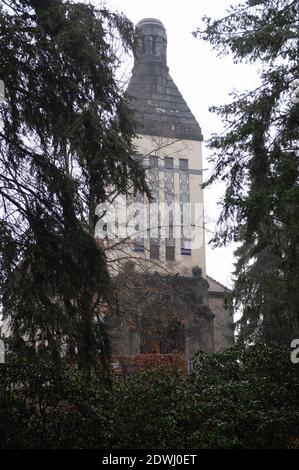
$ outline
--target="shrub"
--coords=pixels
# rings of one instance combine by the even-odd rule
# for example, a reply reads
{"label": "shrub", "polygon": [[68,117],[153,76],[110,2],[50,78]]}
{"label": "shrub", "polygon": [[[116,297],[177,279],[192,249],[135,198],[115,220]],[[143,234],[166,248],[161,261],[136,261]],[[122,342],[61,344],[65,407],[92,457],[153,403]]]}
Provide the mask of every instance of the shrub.
{"label": "shrub", "polygon": [[299,421],[299,368],[290,362],[289,352],[277,346],[269,347],[258,345],[247,349],[235,348],[223,353],[208,354],[200,353],[194,359],[194,371],[188,378],[170,370],[159,368],[137,373],[122,379],[113,375],[109,382],[105,376],[95,375],[88,377],[66,363],[55,363],[46,357],[35,357],[30,361],[12,359],[0,369],[0,440],[2,448],[229,448],[270,448],[295,446]]}

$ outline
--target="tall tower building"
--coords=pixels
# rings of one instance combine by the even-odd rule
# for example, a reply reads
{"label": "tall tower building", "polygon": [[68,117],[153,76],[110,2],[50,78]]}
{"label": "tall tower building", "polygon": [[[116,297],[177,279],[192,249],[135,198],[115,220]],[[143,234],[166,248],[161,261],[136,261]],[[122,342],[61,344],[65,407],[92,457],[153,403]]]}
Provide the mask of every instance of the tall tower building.
{"label": "tall tower building", "polygon": [[142,194],[136,194],[137,209],[135,215],[133,241],[125,255],[126,262],[118,279],[120,294],[121,318],[111,323],[111,335],[113,339],[113,350],[117,364],[141,364],[149,357],[161,357],[183,362],[191,359],[197,351],[216,351],[225,349],[233,344],[232,316],[224,307],[224,299],[226,288],[206,274],[206,264],[204,226],[204,209],[202,163],[202,135],[200,127],[169,73],[167,62],[167,35],[163,24],[158,19],[148,18],[140,21],[137,25],[139,32],[139,46],[127,92],[130,97],[138,127],[136,141],[137,155],[146,169],[152,200],[150,204]]}
{"label": "tall tower building", "polygon": [[150,258],[157,259],[173,267],[176,272],[191,274],[192,267],[199,265],[205,277],[206,271],[204,229],[204,212],[202,182],[202,135],[200,127],[169,73],[167,62],[167,37],[165,28],[160,20],[150,18],[141,20],[137,25],[139,31],[139,48],[127,92],[132,98],[132,105],[136,114],[138,138],[135,145],[148,170],[149,183],[154,202],[145,222],[146,227],[150,226],[150,231],[144,239],[136,240],[136,250],[142,252],[143,248]]}

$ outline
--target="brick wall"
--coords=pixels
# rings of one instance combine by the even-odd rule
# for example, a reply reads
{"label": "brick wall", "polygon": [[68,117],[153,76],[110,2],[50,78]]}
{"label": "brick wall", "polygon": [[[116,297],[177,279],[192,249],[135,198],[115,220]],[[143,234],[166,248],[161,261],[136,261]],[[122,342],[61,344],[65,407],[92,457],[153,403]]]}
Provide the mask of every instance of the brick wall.
{"label": "brick wall", "polygon": [[174,371],[177,370],[181,371],[183,374],[187,374],[187,361],[186,357],[182,354],[137,354],[133,355],[112,355],[112,370],[116,373],[120,375],[125,375],[139,371],[144,370],[148,370],[157,366],[166,368]]}

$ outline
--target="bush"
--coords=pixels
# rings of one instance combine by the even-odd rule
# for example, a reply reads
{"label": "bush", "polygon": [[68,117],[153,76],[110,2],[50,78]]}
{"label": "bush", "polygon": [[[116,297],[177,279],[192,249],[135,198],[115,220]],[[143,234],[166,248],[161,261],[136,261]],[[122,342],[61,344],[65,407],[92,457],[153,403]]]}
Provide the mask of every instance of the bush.
{"label": "bush", "polygon": [[299,420],[299,367],[291,364],[288,351],[277,346],[269,347],[258,345],[247,349],[234,348],[224,353],[208,354],[198,354],[194,360],[194,372],[187,378],[170,370],[158,369],[137,373],[126,378],[112,376],[109,382],[105,376],[98,375],[88,378],[82,373],[66,364],[56,363],[46,358],[34,358],[30,361],[12,359],[0,369],[0,397],[2,405],[0,411],[0,436],[1,448],[232,448],[263,448],[290,447],[295,445]]}

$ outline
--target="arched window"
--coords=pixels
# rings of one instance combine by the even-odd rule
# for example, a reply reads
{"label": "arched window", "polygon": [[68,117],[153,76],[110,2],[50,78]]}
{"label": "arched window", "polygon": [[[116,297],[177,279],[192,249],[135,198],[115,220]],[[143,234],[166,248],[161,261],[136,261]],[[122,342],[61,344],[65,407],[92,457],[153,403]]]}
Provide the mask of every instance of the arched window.
{"label": "arched window", "polygon": [[160,345],[160,352],[165,354],[184,353],[185,351],[185,337],[184,326],[175,318],[170,324],[164,333],[163,337],[161,338]]}
{"label": "arched window", "polygon": [[145,354],[183,354],[185,351],[185,337],[184,326],[177,319],[173,319],[167,326],[163,326],[162,322],[160,326],[151,324],[150,322],[144,319],[141,321],[140,342],[140,353]]}

